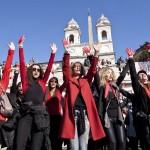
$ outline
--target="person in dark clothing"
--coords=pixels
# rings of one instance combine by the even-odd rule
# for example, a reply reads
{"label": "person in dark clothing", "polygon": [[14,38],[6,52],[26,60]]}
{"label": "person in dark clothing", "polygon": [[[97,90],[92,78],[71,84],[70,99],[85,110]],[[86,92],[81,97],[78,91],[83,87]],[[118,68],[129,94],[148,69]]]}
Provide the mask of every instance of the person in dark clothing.
{"label": "person in dark clothing", "polygon": [[17,85],[18,74],[19,76],[19,71],[17,70],[15,70],[12,85],[10,88],[10,93],[7,93],[9,99],[14,111],[11,117],[9,117],[7,121],[3,124],[2,129],[3,136],[5,143],[7,147],[7,149],[12,150],[13,148],[15,138],[15,134],[17,126],[18,121],[20,117],[20,109],[23,96],[22,90],[22,86],[20,81]]}
{"label": "person in dark clothing", "polygon": [[95,83],[97,88],[96,88],[98,92],[99,97],[96,102],[100,118],[104,124],[107,137],[106,142],[108,138],[110,144],[109,145],[110,149],[114,150],[118,149],[121,150],[125,150],[126,148],[126,140],[124,124],[123,118],[119,102],[119,93],[114,86],[114,84],[119,86],[123,80],[128,70],[128,65],[127,63],[117,80],[115,80],[115,74],[113,70],[111,68],[107,67],[101,69],[97,74],[98,75],[97,79]]}
{"label": "person in dark clothing", "polygon": [[126,49],[129,59],[128,60],[130,71],[131,78],[133,91],[134,91],[136,102],[136,108],[135,127],[137,135],[140,140],[140,145],[141,143],[142,150],[149,150],[150,148],[150,118],[150,86],[148,82],[148,76],[145,70],[140,70],[137,75],[134,61],[133,57],[134,53],[134,51],[133,50],[128,48],[129,49]]}
{"label": "person in dark clothing", "polygon": [[[118,149],[120,145],[120,149],[125,149],[126,145],[125,144],[126,139],[125,138],[124,126],[123,121],[122,114],[120,109],[119,98],[118,94],[120,93],[116,89],[117,84],[119,86],[124,79],[129,68],[127,63],[124,68],[117,79],[116,81],[115,78],[114,72],[111,68],[107,67],[97,70],[97,73],[92,84],[92,87],[95,100],[96,104],[99,114],[100,119],[102,120],[103,126],[108,125],[107,123],[111,121],[113,121],[114,126],[114,129],[112,128],[106,127],[105,129],[106,131],[110,129],[111,132],[111,130],[114,131],[115,128],[115,133],[109,136],[109,135],[102,141],[97,141],[96,144],[96,149],[102,149],[105,147],[107,148],[111,140],[111,148],[114,149],[118,146],[119,144]],[[118,135],[115,127],[115,126],[117,126],[116,128],[120,129],[121,131],[122,132],[118,131]],[[112,93],[112,98],[114,98],[114,103],[110,100],[111,96]],[[104,97],[108,94],[109,95],[108,98],[106,98]],[[113,108],[109,108],[111,104],[112,105],[113,105]],[[112,116],[111,114],[117,114],[115,115],[117,116]],[[109,111],[108,109],[111,109],[110,110],[109,114],[108,113],[107,110]],[[119,142],[121,143],[117,143],[117,141]],[[113,112],[111,112],[112,109]],[[114,120],[111,119],[114,118]],[[110,114],[110,116],[107,116],[109,115]]]}
{"label": "person in dark clothing", "polygon": [[18,107],[18,109],[21,105],[23,97],[23,93],[22,86],[21,82],[19,82],[17,83],[18,78],[19,74],[19,70],[17,68],[14,72],[14,76],[11,88],[10,89],[10,93],[12,93],[16,95],[17,97],[16,103]]}
{"label": "person in dark clothing", "polygon": [[55,53],[57,49],[56,45],[54,44],[51,46],[52,50],[51,56],[46,70],[44,74],[42,69],[40,65],[38,64],[33,64],[26,70],[25,62],[24,59],[23,46],[24,40],[24,36],[22,36],[18,42],[19,46],[19,50],[20,70],[21,78],[23,93],[23,97],[21,109],[21,117],[19,121],[17,129],[16,142],[16,146],[15,150],[25,150],[27,143],[27,142],[29,138],[31,139],[31,143],[30,148],[33,150],[41,150],[43,146],[44,148],[45,146],[45,150],[49,150],[51,149],[49,137],[49,126],[50,128],[49,121],[49,116],[45,105],[44,104],[45,95],[46,91],[46,83],[48,79],[54,60]]}

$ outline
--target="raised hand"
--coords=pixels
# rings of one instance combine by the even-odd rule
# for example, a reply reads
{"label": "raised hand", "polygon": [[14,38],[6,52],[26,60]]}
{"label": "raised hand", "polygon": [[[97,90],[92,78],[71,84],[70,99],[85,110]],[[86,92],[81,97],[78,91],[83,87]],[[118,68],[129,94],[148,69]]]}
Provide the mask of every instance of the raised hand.
{"label": "raised hand", "polygon": [[56,53],[57,49],[57,47],[55,43],[52,43],[50,46],[52,50],[52,53]]}
{"label": "raised hand", "polygon": [[15,50],[15,46],[13,42],[9,42],[11,43],[8,43],[8,46],[10,50]]}
{"label": "raised hand", "polygon": [[23,47],[24,42],[25,40],[25,36],[23,35],[19,38],[18,43],[19,47]]}
{"label": "raised hand", "polygon": [[84,54],[88,55],[90,53],[91,49],[90,47],[83,47],[82,49]]}
{"label": "raised hand", "polygon": [[126,48],[126,52],[128,56],[128,57],[133,58],[134,53],[135,54],[134,50],[130,48]]}

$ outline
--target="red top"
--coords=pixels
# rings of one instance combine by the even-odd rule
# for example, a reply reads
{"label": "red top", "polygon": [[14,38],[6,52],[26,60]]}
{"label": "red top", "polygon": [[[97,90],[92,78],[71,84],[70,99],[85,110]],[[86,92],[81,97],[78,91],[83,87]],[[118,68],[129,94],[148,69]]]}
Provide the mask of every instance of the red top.
{"label": "red top", "polygon": [[[6,63],[4,67],[2,78],[0,82],[3,89],[5,91],[7,90],[9,82],[9,78],[11,70],[11,66],[14,54],[14,50],[9,49],[7,59],[6,58]],[[0,116],[0,121],[5,121],[6,120],[6,116],[5,118],[1,113]],[[2,89],[0,88],[0,94],[2,91],[1,92]]]}
{"label": "red top", "polygon": [[52,115],[62,115],[62,107],[61,102],[62,98],[61,93],[59,90],[60,89],[57,89],[55,95],[56,96],[51,96],[49,90],[47,96],[46,105],[48,109],[49,114]]}
{"label": "red top", "polygon": [[[27,70],[25,63],[24,57],[24,53],[23,48],[19,48],[19,52],[20,66],[21,81],[22,83],[23,93],[24,93],[26,92],[28,88],[28,83],[27,72],[26,68]],[[48,64],[47,68],[42,79],[38,80],[39,85],[41,86],[44,93],[46,92],[46,83],[49,77],[52,67],[54,60],[55,55],[56,54],[52,53],[51,54]]]}
{"label": "red top", "polygon": [[65,79],[66,83],[67,81],[66,88],[66,92],[64,108],[64,112],[61,124],[60,134],[61,138],[71,139],[74,138],[75,132],[75,123],[73,114],[73,110],[76,99],[79,93],[80,92],[83,98],[84,102],[86,106],[87,113],[90,125],[91,131],[91,133],[93,140],[97,140],[102,138],[105,137],[105,133],[102,126],[100,119],[98,115],[97,109],[95,103],[89,84],[90,83],[92,82],[92,79],[96,72],[96,65],[98,60],[95,56],[92,61],[91,66],[88,71],[87,75],[79,79],[79,81],[76,79],[72,77],[70,70],[70,64],[69,59],[70,61],[70,56],[69,54],[65,54],[64,56],[63,63],[63,71]]}

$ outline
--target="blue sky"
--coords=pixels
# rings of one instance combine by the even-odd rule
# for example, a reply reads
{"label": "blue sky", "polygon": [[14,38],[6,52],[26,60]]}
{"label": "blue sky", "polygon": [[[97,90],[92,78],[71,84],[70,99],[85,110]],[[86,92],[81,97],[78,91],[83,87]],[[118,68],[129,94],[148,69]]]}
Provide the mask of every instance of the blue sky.
{"label": "blue sky", "polygon": [[[55,42],[58,47],[58,51],[56,55],[56,60],[61,60],[63,55],[63,51],[62,40],[64,36],[64,29],[70,19],[73,18],[77,21],[80,27],[82,35],[81,36],[81,41],[84,42],[88,41],[87,25],[87,21],[88,9],[89,7],[92,16],[93,22],[94,39],[97,40],[95,26],[98,19],[102,13],[111,20],[112,28],[112,35],[116,57],[117,58],[121,56],[125,57],[125,48],[130,47],[136,49],[146,41],[150,41],[150,0],[73,0],[9,0],[0,0],[0,63],[6,58],[8,48],[7,43],[12,40],[17,46],[17,42],[20,35],[25,34],[26,40],[24,45],[26,62],[28,62],[30,58],[34,57],[39,62],[44,62],[48,61],[50,52],[51,51],[49,47],[50,43]],[[18,48],[16,48],[15,57],[13,62],[18,61]]]}

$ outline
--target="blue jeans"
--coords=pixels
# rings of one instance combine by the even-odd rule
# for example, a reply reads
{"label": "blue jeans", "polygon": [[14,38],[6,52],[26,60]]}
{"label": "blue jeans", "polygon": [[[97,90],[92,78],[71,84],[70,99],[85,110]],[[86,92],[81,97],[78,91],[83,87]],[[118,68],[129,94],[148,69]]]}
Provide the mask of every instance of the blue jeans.
{"label": "blue jeans", "polygon": [[79,136],[78,137],[78,132],[77,125],[78,115],[76,115],[76,114],[81,112],[77,110],[77,111],[75,110],[75,117],[74,115],[75,123],[75,135],[74,139],[70,139],[70,144],[71,150],[87,150],[88,148],[88,142],[90,131],[90,126],[88,118],[86,112],[84,111],[85,126],[85,130],[84,133]]}

